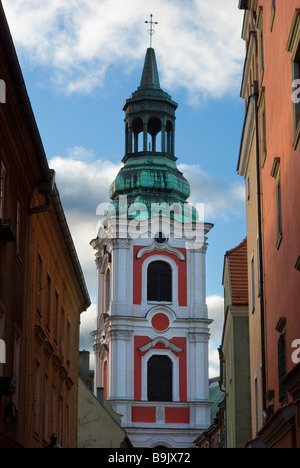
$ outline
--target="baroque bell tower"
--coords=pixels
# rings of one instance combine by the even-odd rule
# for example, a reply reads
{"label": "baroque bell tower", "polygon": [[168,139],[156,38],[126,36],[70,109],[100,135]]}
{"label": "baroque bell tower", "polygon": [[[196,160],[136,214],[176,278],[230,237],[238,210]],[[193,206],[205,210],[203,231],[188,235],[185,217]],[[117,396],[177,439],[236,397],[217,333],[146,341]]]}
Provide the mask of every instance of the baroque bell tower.
{"label": "baroque bell tower", "polygon": [[213,226],[205,222],[198,210],[187,202],[190,192],[190,185],[176,166],[175,147],[175,112],[178,105],[161,89],[154,48],[150,47],[147,51],[140,85],[123,106],[125,114],[125,148],[124,165],[110,188],[111,204],[103,216],[98,235],[91,243],[96,252],[96,262],[98,274],[98,308],[97,329],[93,332],[95,359],[95,392],[99,386],[104,388],[104,396],[116,412],[122,415],[122,423],[134,447],[152,447],[163,446],[173,448],[194,447],[193,442],[210,424],[208,360],[209,324],[206,302],[205,273],[206,236]]}

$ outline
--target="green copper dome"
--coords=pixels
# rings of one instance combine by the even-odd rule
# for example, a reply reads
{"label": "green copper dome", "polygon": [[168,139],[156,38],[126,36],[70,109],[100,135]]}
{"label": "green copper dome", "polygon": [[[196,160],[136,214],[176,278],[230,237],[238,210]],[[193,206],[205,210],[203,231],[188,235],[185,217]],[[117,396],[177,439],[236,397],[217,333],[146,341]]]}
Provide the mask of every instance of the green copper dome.
{"label": "green copper dome", "polygon": [[126,195],[130,204],[135,202],[144,203],[149,209],[152,203],[166,203],[170,206],[175,203],[184,204],[190,195],[190,185],[176,166],[175,149],[175,112],[178,106],[160,87],[159,77],[154,49],[150,48],[147,51],[140,85],[125,103],[123,107],[125,114],[125,136],[126,134],[124,165],[110,188],[110,197],[116,207],[119,197]]}

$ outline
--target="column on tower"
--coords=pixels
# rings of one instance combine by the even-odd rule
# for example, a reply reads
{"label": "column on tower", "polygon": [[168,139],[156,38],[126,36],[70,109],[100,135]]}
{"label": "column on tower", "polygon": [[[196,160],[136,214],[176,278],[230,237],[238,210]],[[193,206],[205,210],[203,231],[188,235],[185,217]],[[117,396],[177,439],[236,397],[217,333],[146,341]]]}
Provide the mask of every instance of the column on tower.
{"label": "column on tower", "polygon": [[[209,391],[207,383],[209,381],[208,356],[209,331],[208,324],[212,322],[208,320],[204,320],[201,324],[198,324],[197,330],[192,330],[188,335],[189,346],[188,347],[188,360],[189,364],[188,375],[189,386],[188,391],[188,401],[192,404],[191,411],[193,407],[193,417],[195,425],[209,425],[210,420],[209,403]],[[198,372],[194,372],[196,368]]]}
{"label": "column on tower", "polygon": [[109,392],[108,399],[120,401],[125,400],[133,400],[133,372],[132,353],[133,331],[125,322],[111,321],[108,327],[109,327],[107,335],[108,337],[110,349],[109,370]]}
{"label": "column on tower", "polygon": [[144,121],[143,126],[143,151],[146,152],[147,152],[148,148],[147,149],[148,141],[148,126],[147,122]]}
{"label": "column on tower", "polygon": [[93,333],[94,339],[95,367],[94,390],[96,395],[97,389],[98,388],[102,387],[101,376],[101,329],[103,321],[101,319],[103,316],[104,311],[103,308],[103,303],[102,299],[104,291],[103,292],[104,277],[103,262],[103,258],[99,251],[96,256],[97,280],[97,318],[96,329]]}
{"label": "column on tower", "polygon": [[131,286],[130,277],[131,277],[129,269],[131,263],[129,258],[130,252],[130,243],[129,239],[112,239],[110,242],[112,250],[111,252],[112,256],[112,262],[113,266],[112,273],[112,291],[111,314],[113,316],[130,316],[130,296]]}
{"label": "column on tower", "polygon": [[190,313],[191,317],[196,318],[207,318],[206,294],[206,290],[205,259],[207,247],[205,244],[203,247],[196,249],[188,249],[190,272],[189,276],[190,280],[189,288],[190,302]]}

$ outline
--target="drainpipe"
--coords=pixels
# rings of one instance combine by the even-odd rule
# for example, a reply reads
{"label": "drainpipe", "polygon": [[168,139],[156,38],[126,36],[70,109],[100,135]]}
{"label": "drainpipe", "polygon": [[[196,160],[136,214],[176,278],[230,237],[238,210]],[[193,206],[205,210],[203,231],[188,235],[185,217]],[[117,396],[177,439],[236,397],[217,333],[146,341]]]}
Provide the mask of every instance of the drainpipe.
{"label": "drainpipe", "polygon": [[262,365],[262,384],[263,396],[262,400],[263,408],[263,424],[265,423],[267,406],[266,401],[267,388],[266,379],[266,356],[265,333],[265,310],[264,287],[263,249],[262,230],[262,212],[261,199],[262,195],[261,190],[260,161],[260,151],[259,128],[258,103],[259,95],[259,85],[258,81],[253,81],[253,95],[255,99],[255,121],[256,143],[256,166],[257,188],[258,221],[258,251],[260,266],[260,279],[259,283],[260,293],[261,317],[261,343]]}

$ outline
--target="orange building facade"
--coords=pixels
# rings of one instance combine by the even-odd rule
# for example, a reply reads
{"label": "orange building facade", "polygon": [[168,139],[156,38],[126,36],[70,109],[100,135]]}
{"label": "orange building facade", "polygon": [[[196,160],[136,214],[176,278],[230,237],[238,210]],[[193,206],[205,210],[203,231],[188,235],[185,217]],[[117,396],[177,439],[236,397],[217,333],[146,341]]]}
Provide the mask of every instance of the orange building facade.
{"label": "orange building facade", "polygon": [[0,202],[0,448],[42,448],[48,445],[53,434],[57,437],[58,444],[66,448],[76,447],[77,441],[78,358],[80,314],[90,306],[90,300],[54,180],[54,171],[50,170],[33,114],[8,26],[0,2],[0,77],[5,86],[0,105],[0,165],[1,169]]}
{"label": "orange building facade", "polygon": [[[244,11],[243,38],[246,44],[246,56],[242,89],[242,95],[246,104],[246,115],[238,171],[245,178],[247,196],[248,244],[250,238],[250,251],[248,246],[249,284],[249,305],[254,301],[259,304],[260,316],[256,328],[251,326],[255,319],[255,310],[250,311],[250,353],[252,409],[252,440],[247,443],[249,447],[287,448],[300,447],[300,391],[300,355],[298,351],[300,342],[300,293],[300,222],[298,218],[300,207],[299,185],[300,175],[300,146],[299,142],[300,128],[299,100],[300,56],[300,0],[240,0],[239,8]],[[254,187],[257,209],[249,210],[249,199],[253,194]],[[253,369],[261,357],[260,372]],[[254,237],[257,236],[257,257],[254,246]],[[257,233],[251,233],[253,226],[257,226]],[[251,160],[254,168],[251,173]],[[252,261],[254,267],[251,272]]]}

